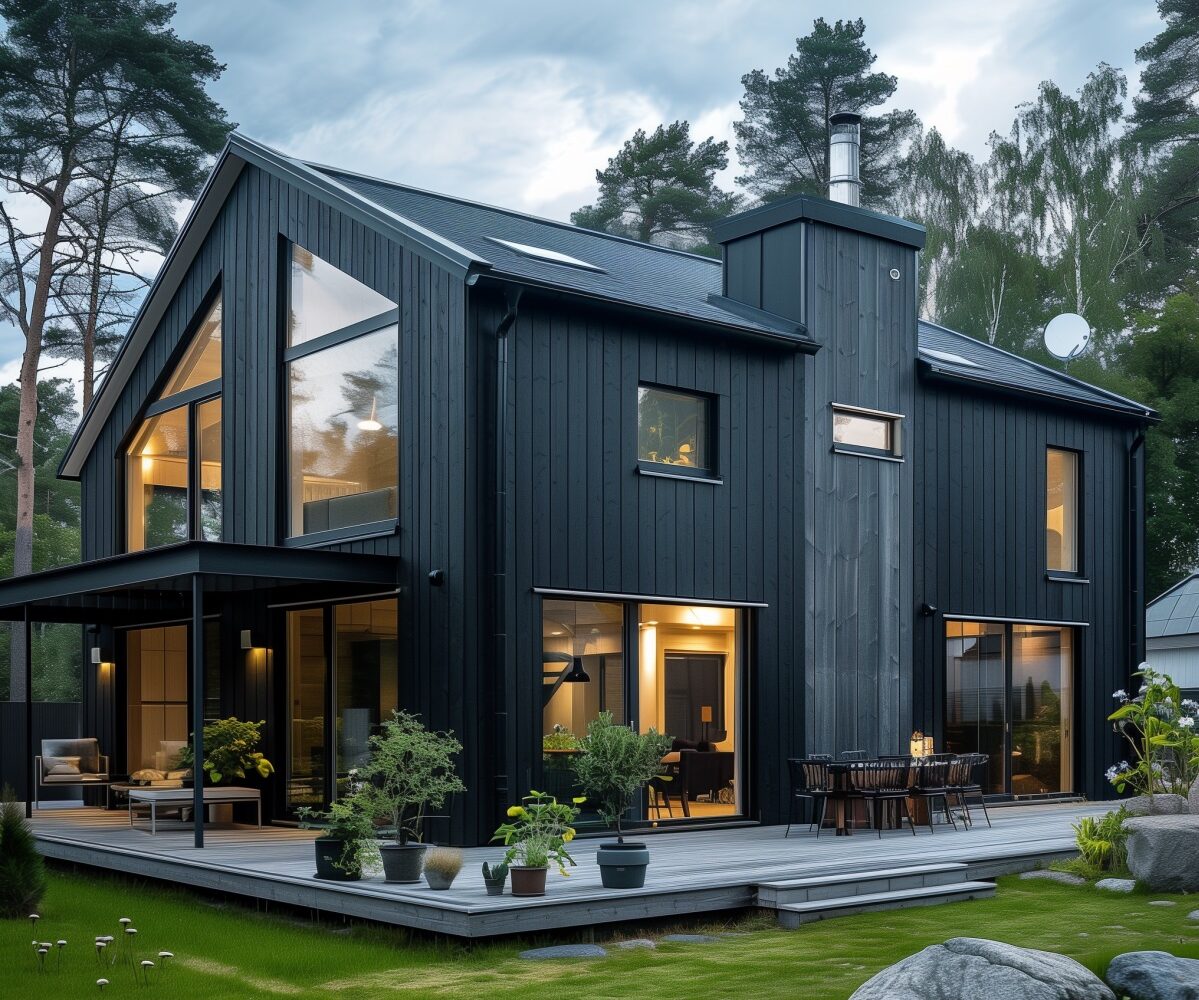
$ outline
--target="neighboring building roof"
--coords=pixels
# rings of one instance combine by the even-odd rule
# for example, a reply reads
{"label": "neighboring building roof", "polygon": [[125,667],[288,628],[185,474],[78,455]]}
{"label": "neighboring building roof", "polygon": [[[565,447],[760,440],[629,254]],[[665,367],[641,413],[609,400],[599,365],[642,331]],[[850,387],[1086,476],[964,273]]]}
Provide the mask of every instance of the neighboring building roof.
{"label": "neighboring building roof", "polygon": [[[692,321],[732,333],[764,338],[807,351],[817,347],[801,324],[723,296],[720,260],[631,240],[292,158],[235,132],[227,143],[131,325],[128,334],[66,451],[58,474],[78,479],[88,454],[245,163],[269,171],[473,283],[486,276],[509,280]],[[919,323],[923,364],[933,374],[1152,419],[1157,415],[1146,407],[934,324]],[[918,247],[924,237],[922,227],[856,208],[846,225],[866,231],[872,219],[891,237]],[[808,197],[762,208],[767,216],[778,211],[834,223],[848,208]],[[757,219],[756,210],[730,219],[730,232]]]}
{"label": "neighboring building roof", "polygon": [[957,381],[980,382],[1023,394],[1033,394],[1061,401],[1122,412],[1145,419],[1156,419],[1157,414],[1151,408],[1048,367],[929,321],[921,320],[919,324],[919,347],[920,359],[927,372]]}
{"label": "neighboring building roof", "polygon": [[1199,571],[1188,576],[1148,604],[1146,608],[1146,637],[1193,635],[1199,637]]}

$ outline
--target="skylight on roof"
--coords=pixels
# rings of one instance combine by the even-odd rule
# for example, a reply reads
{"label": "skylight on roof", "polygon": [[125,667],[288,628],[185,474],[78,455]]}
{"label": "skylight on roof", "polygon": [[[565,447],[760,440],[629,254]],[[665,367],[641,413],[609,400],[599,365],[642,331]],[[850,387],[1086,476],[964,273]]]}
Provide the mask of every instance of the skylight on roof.
{"label": "skylight on roof", "polygon": [[929,348],[921,347],[919,350],[921,354],[943,361],[969,367],[981,367],[980,365],[955,353],[941,351]]}
{"label": "skylight on roof", "polygon": [[604,269],[575,257],[557,251],[507,240],[495,237],[487,236],[488,240],[529,258],[599,273],[606,273]]}

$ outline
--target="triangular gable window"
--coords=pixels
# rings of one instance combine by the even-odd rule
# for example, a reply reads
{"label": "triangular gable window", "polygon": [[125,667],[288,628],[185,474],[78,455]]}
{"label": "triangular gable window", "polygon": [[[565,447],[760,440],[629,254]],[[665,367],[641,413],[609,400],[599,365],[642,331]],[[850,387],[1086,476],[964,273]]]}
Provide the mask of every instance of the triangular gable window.
{"label": "triangular gable window", "polygon": [[343,330],[396,309],[395,303],[299,245],[293,244],[290,274],[290,307],[288,321],[288,347],[295,347],[336,331]]}
{"label": "triangular gable window", "polygon": [[222,305],[219,297],[196,331],[184,355],[172,373],[160,397],[165,398],[195,387],[221,379],[222,372]]}

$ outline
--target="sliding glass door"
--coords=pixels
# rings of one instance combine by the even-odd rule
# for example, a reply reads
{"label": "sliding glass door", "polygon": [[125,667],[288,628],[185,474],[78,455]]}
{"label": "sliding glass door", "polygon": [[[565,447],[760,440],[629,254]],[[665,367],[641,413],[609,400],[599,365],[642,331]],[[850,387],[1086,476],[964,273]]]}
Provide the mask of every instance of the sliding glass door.
{"label": "sliding glass door", "polygon": [[1060,626],[946,620],[945,705],[943,733],[944,751],[957,753],[976,752],[987,754],[989,765],[980,779],[987,793],[1030,797],[1073,791],[1073,719],[1074,629]]}

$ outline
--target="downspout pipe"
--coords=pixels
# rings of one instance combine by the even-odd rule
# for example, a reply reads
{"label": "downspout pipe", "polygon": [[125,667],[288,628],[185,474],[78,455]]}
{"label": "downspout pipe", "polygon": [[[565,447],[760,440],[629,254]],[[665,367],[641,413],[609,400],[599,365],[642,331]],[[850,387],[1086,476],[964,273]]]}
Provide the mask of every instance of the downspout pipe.
{"label": "downspout pipe", "polygon": [[[509,619],[508,542],[509,521],[508,460],[510,429],[508,415],[509,345],[508,335],[517,318],[523,288],[518,286],[505,291],[506,311],[495,329],[496,350],[494,427],[496,436],[494,496],[495,520],[493,555],[493,618],[494,696],[498,723],[501,729],[505,751],[510,743],[510,720],[507,715],[508,667],[507,660]],[[507,772],[516,762],[505,752],[501,756],[504,761],[504,773],[495,790],[501,801],[508,796],[511,777]]]}
{"label": "downspout pipe", "polygon": [[1127,562],[1129,576],[1128,621],[1128,668],[1129,672],[1145,659],[1144,619],[1145,613],[1145,550],[1143,538],[1145,515],[1143,454],[1146,436],[1144,428],[1138,430],[1129,446],[1127,456],[1128,521]]}

